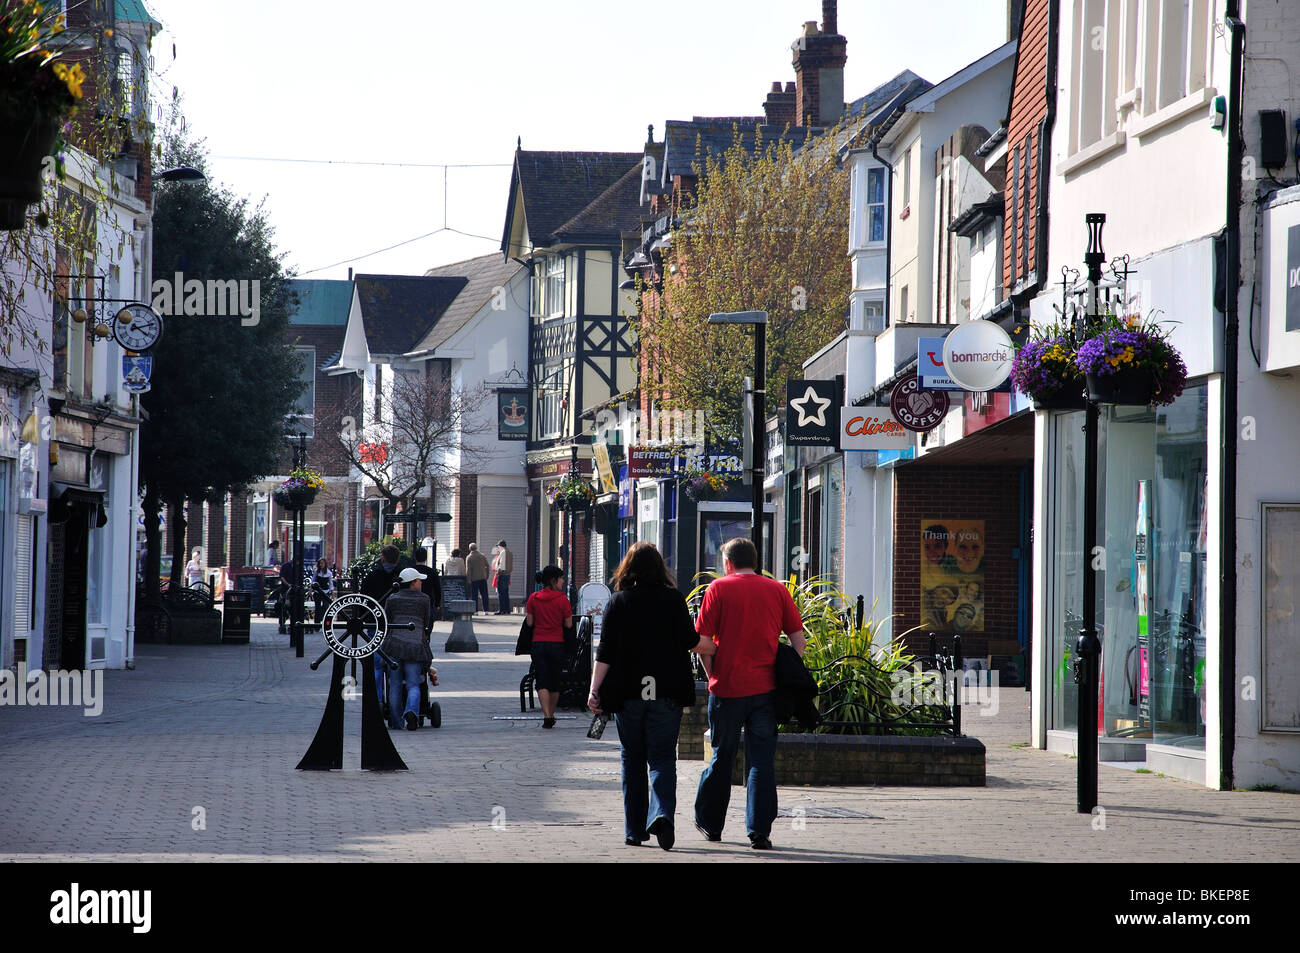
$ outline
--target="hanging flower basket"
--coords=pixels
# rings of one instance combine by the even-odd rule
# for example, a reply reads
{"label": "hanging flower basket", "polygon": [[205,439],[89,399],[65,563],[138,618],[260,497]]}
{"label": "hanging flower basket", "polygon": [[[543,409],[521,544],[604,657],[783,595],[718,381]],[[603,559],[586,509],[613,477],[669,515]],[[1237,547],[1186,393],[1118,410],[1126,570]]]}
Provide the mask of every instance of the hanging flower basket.
{"label": "hanging flower basket", "polygon": [[6,147],[0,150],[0,230],[17,230],[25,227],[27,207],[42,198],[44,161],[54,150],[61,123],[61,117],[33,114],[23,117],[0,118],[0,142],[6,143]]}
{"label": "hanging flower basket", "polygon": [[1167,332],[1151,319],[1143,320],[1136,316],[1120,316],[1109,314],[1102,317],[1090,336],[1079,345],[1075,362],[1085,375],[1090,400],[1105,403],[1139,406],[1171,404],[1182,392],[1186,383],[1187,371],[1181,355],[1168,341]]}
{"label": "hanging flower basket", "polygon": [[580,511],[587,509],[595,499],[595,491],[590,481],[574,475],[567,475],[548,490],[548,496],[553,507],[560,510],[569,509]]}
{"label": "hanging flower basket", "polygon": [[1030,396],[1036,409],[1049,410],[1083,409],[1083,376],[1076,365],[1074,344],[1068,331],[1055,324],[1041,329],[1036,337],[1018,350],[1012,363],[1011,380],[1015,389]]}
{"label": "hanging flower basket", "polygon": [[1083,390],[1083,384],[1079,383],[1069,389],[1061,389],[1052,394],[1031,397],[1035,410],[1054,411],[1072,411],[1086,409],[1086,400]]}
{"label": "hanging flower basket", "polygon": [[1146,406],[1155,402],[1155,385],[1153,375],[1141,369],[1127,368],[1108,375],[1094,374],[1085,375],[1089,400],[1100,403],[1134,406]]}
{"label": "hanging flower basket", "polygon": [[722,498],[730,482],[729,480],[716,474],[700,470],[687,470],[682,481],[682,487],[685,494],[689,499],[695,502],[705,502]]}
{"label": "hanging flower basket", "polygon": [[313,503],[319,491],[306,487],[286,488],[282,486],[273,491],[273,497],[277,505],[287,510],[303,510]]}
{"label": "hanging flower basket", "polygon": [[295,468],[291,473],[289,478],[273,491],[273,498],[276,504],[286,509],[295,511],[305,509],[315,501],[317,495],[324,485],[323,479],[319,473],[303,468]]}
{"label": "hanging flower basket", "polygon": [[65,18],[58,5],[15,2],[0,5],[0,230],[16,230],[26,227],[26,206],[41,201],[47,158],[53,159],[60,174],[57,144],[61,126],[83,95],[82,86],[87,76],[81,63],[62,63],[58,35],[65,31]]}

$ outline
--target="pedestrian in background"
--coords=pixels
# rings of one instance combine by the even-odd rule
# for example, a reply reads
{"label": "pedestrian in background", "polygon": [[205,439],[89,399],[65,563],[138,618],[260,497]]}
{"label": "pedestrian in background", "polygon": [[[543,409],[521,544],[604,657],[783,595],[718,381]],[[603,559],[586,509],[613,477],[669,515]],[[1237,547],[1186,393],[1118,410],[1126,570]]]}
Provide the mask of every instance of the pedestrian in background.
{"label": "pedestrian in background", "polygon": [[614,573],[614,593],[606,608],[588,704],[592,712],[612,714],[617,723],[622,759],[622,784],[625,818],[625,845],[638,846],[653,835],[665,851],[675,843],[676,749],[683,708],[695,705],[695,684],[690,652],[713,654],[716,644],[696,632],[687,605],[660,553],[651,543],[635,542]]}
{"label": "pedestrian in background", "polygon": [[203,582],[203,567],[199,560],[201,550],[196,548],[192,553],[191,558],[185,567],[185,572],[187,580],[187,588],[193,588]]}
{"label": "pedestrian in background", "polygon": [[427,596],[430,602],[430,617],[429,627],[432,628],[433,622],[441,617],[442,597],[441,587],[436,569],[427,565],[428,551],[420,545],[413,550],[413,555],[415,567],[423,577],[422,590]]}
{"label": "pedestrian in background", "polygon": [[[402,570],[398,577],[400,589],[389,596],[385,604],[389,625],[382,647],[383,651],[399,665],[399,669],[389,673],[388,705],[390,725],[395,729],[416,730],[419,726],[420,692],[425,690],[425,680],[432,658],[428,637],[430,605],[428,597],[421,591],[423,576],[417,568],[409,567]],[[375,666],[383,666],[383,659],[376,659]]]}
{"label": "pedestrian in background", "polygon": [[466,572],[470,588],[471,597],[475,603],[475,612],[478,613],[478,601],[481,595],[484,614],[489,611],[489,600],[487,580],[491,569],[489,561],[479,550],[476,543],[470,543],[469,548],[469,553],[466,563]]}
{"label": "pedestrian in background", "polygon": [[513,555],[508,548],[506,540],[502,539],[498,545],[499,549],[493,561],[493,570],[495,575],[498,598],[498,615],[507,615],[511,613],[511,608],[509,592],[510,577],[513,570]]}
{"label": "pedestrian in background", "polygon": [[[361,583],[361,593],[383,603],[393,592],[394,583],[400,582],[398,571],[401,554],[397,547],[390,544],[381,549],[380,561],[365,577]],[[377,696],[382,701],[385,697],[385,665],[376,657],[374,667]]]}
{"label": "pedestrian in background", "polygon": [[467,566],[460,549],[453,549],[450,556],[444,563],[443,572],[444,576],[457,576],[462,577],[466,576]]}
{"label": "pedestrian in background", "polygon": [[530,596],[525,606],[525,623],[534,627],[531,652],[538,698],[543,712],[543,728],[552,729],[556,722],[554,715],[560,695],[560,680],[564,659],[564,629],[573,627],[573,613],[571,605],[564,591],[564,573],[559,567],[552,565],[544,568],[536,575],[536,581],[543,587]]}
{"label": "pedestrian in background", "polygon": [[713,581],[705,592],[696,622],[697,632],[717,643],[714,656],[701,653],[709,681],[708,715],[713,758],[701,776],[695,804],[696,826],[709,841],[720,841],[730,796],[732,771],[743,727],[749,771],[747,781],[746,829],[753,849],[771,849],[770,833],[778,809],[775,778],[776,722],[774,702],[776,647],[782,632],[787,634],[794,649],[802,657],[806,644],[801,617],[785,584],[756,573],[757,552],[752,540],[737,538],[724,543],[720,550],[726,575]]}
{"label": "pedestrian in background", "polygon": [[321,623],[327,608],[333,596],[334,580],[334,575],[329,568],[325,558],[321,557],[317,560],[312,582],[313,586],[313,600],[315,608],[314,618],[316,623]]}

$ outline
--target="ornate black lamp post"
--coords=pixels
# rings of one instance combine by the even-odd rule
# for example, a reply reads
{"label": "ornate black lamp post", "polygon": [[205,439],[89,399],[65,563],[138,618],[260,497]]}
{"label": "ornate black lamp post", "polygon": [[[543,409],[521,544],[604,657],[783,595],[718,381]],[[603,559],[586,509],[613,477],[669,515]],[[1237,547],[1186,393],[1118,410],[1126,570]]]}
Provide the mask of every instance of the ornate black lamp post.
{"label": "ornate black lamp post", "polygon": [[[1097,634],[1096,615],[1097,513],[1098,481],[1098,441],[1099,405],[1089,397],[1085,406],[1085,464],[1083,548],[1083,624],[1077,639],[1074,666],[1074,678],[1078,686],[1077,813],[1091,813],[1097,804],[1098,766],[1098,688],[1101,644]],[[1089,236],[1084,261],[1086,269],[1086,300],[1075,320],[1077,340],[1084,340],[1098,319],[1100,299],[1099,287],[1105,255],[1102,246],[1102,231],[1106,218],[1105,213],[1087,213],[1085,219]]]}
{"label": "ornate black lamp post", "polygon": [[[305,519],[306,507],[302,506],[291,510],[293,518],[293,585],[291,591],[291,643],[298,658],[304,657],[305,549]],[[293,447],[293,469],[306,468],[306,433],[301,431],[297,434],[297,443]]]}

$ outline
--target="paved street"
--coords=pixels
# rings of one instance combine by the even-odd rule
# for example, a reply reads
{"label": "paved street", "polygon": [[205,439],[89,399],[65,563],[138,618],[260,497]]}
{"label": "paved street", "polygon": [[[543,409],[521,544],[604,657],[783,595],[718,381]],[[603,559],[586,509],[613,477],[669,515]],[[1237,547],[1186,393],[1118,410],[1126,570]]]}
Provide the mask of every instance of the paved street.
{"label": "paved street", "polygon": [[600,743],[585,738],[588,718],[563,712],[555,731],[541,731],[539,717],[519,718],[517,686],[526,664],[512,655],[518,615],[510,622],[478,618],[479,654],[443,657],[448,623],[435,632],[443,728],[394,733],[409,772],[369,773],[359,771],[359,702],[349,702],[344,772],[295,772],[319,722],[329,675],[306,665],[324,647],[320,635],[309,635],[306,660],[296,660],[272,622],[255,621],[251,646],[139,646],[135,670],[106,672],[104,712],[95,719],[68,708],[0,708],[0,858],[7,860],[408,860],[491,861],[616,860],[620,862],[894,860],[1123,861],[1300,861],[1300,797],[1284,793],[1208,791],[1189,783],[1102,766],[1100,784],[1105,830],[1074,812],[1074,760],[1017,746],[1027,735],[1029,695],[1020,689],[1000,689],[997,717],[967,712],[967,730],[988,745],[988,785],[981,789],[876,788],[782,788],[772,853],[752,852],[743,834],[743,791],[736,788],[723,843],[707,845],[690,824],[690,808],[702,763],[680,764],[677,850],[623,847],[617,737],[613,725]]}

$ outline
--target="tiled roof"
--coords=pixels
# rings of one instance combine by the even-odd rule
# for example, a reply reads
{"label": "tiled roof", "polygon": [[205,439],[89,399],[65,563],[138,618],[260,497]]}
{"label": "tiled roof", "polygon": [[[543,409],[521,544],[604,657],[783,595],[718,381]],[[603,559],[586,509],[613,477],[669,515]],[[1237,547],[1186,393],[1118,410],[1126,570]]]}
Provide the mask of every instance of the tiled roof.
{"label": "tiled roof", "polygon": [[553,243],[556,230],[570,221],[635,166],[639,168],[642,158],[641,153],[579,152],[544,152],[516,150],[514,180],[522,189],[525,220],[532,244],[543,247]]}
{"label": "tiled roof", "polygon": [[639,232],[641,227],[640,191],[643,166],[639,163],[630,169],[575,216],[555,231],[555,237],[562,241],[579,241],[603,238],[616,239],[626,232]]}
{"label": "tiled roof", "polygon": [[731,148],[738,135],[746,150],[752,150],[756,128],[761,130],[764,142],[787,140],[793,143],[796,150],[806,142],[809,129],[802,127],[789,127],[771,125],[761,122],[743,126],[733,117],[709,118],[697,117],[691,121],[668,120],[665,124],[661,185],[667,187],[675,176],[692,176],[697,174],[692,166],[703,167],[706,156],[721,157]]}
{"label": "tiled roof", "polygon": [[368,348],[372,355],[394,355],[406,353],[431,330],[468,282],[466,277],[442,277],[375,275],[357,275],[355,281]]}
{"label": "tiled roof", "polygon": [[[507,259],[499,252],[430,269],[425,274],[429,277],[457,277],[466,279],[465,285],[430,331],[412,347],[411,351],[427,351],[445,343],[465,325],[500,288],[506,288],[510,281],[523,267],[517,262]],[[526,314],[527,304],[526,297],[520,304]]]}
{"label": "tiled roof", "polygon": [[[864,116],[870,120],[873,126],[876,122],[874,114],[883,112],[885,115],[898,105],[902,105],[915,96],[933,86],[929,82],[918,76],[910,70],[905,70],[845,107],[849,116]],[[899,103],[900,94],[906,95]]]}

